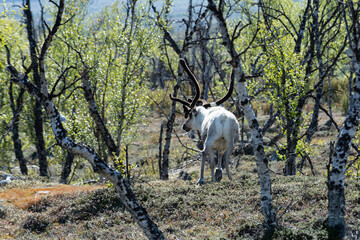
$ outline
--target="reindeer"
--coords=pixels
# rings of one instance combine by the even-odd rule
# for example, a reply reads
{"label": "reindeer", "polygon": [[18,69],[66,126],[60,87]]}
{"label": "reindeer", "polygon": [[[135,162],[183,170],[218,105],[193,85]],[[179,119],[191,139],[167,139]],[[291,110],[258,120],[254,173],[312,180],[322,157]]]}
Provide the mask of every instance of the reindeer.
{"label": "reindeer", "polygon": [[[209,103],[202,99],[200,99],[200,88],[197,80],[187,65],[184,59],[180,59],[180,63],[194,84],[196,89],[196,94],[193,100],[190,102],[169,95],[171,99],[183,104],[185,118],[190,118],[183,124],[183,128],[185,131],[196,130],[200,131],[200,135],[204,145],[202,152],[201,168],[200,173],[200,177],[197,184],[201,185],[204,184],[204,168],[206,156],[209,156],[212,182],[220,181],[222,177],[222,161],[218,157],[218,166],[214,175],[215,160],[214,155],[216,150],[219,156],[223,156],[224,162],[226,168],[228,179],[232,180],[231,174],[229,170],[229,157],[239,139],[239,125],[235,115],[219,105],[227,100],[231,95],[235,79],[231,78],[229,90],[224,97],[213,103]],[[199,104],[202,106],[195,106]]]}

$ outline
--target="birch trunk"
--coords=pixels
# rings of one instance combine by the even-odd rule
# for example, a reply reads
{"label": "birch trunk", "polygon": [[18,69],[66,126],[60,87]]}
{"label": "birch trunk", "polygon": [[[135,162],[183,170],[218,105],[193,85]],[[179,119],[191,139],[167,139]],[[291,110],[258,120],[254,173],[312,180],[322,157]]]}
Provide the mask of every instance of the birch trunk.
{"label": "birch trunk", "polygon": [[99,174],[103,177],[112,182],[122,202],[149,239],[165,239],[162,233],[156,225],[150,218],[145,210],[138,201],[129,184],[123,177],[121,173],[109,167],[103,159],[98,155],[94,149],[86,145],[77,143],[69,137],[61,122],[60,114],[54,104],[48,90],[47,86],[48,84],[45,75],[45,59],[46,53],[57,31],[60,26],[65,3],[65,0],[61,0],[56,5],[58,9],[55,21],[52,29],[50,29],[42,47],[39,59],[41,76],[40,81],[40,87],[33,84],[29,81],[26,74],[19,74],[18,72],[13,66],[9,65],[6,69],[12,74],[12,81],[35,97],[40,104],[44,107],[51,125],[55,138],[59,146],[67,150],[71,153],[83,157],[92,165],[94,172]]}
{"label": "birch trunk", "polygon": [[241,63],[232,41],[230,39],[226,22],[221,11],[218,10],[213,0],[208,0],[208,9],[213,13],[219,24],[221,36],[223,41],[223,43],[232,59],[233,73],[236,80],[236,86],[238,91],[238,97],[242,107],[251,132],[252,140],[260,184],[261,196],[260,201],[267,231],[271,233],[274,229],[276,222],[276,218],[272,203],[272,197],[270,173],[268,167],[268,160],[265,155],[264,148],[262,131],[255,115],[251,107],[247,92],[244,75]]}
{"label": "birch trunk", "polygon": [[[36,138],[36,144],[37,153],[39,160],[40,176],[44,176],[48,177],[47,169],[48,167],[46,155],[46,151],[44,138],[43,133],[43,116],[41,102],[40,104],[36,98],[34,109],[34,127]],[[33,24],[33,16],[32,16],[30,0],[26,1],[27,8],[24,9],[25,20],[28,37],[29,44],[30,48],[31,62],[34,81],[36,86],[39,88],[41,87],[41,77],[39,71],[39,63],[36,50],[37,52],[38,46],[35,37],[35,32]]]}
{"label": "birch trunk", "polygon": [[308,14],[310,10],[311,2],[311,0],[307,0],[307,4],[305,10],[303,14],[302,19],[298,33],[296,42],[294,50],[296,53],[300,53],[301,51],[302,39],[303,41],[306,25],[308,18]]}
{"label": "birch trunk", "polygon": [[[335,150],[329,174],[328,189],[328,235],[329,239],[342,239],[345,235],[345,188],[344,184],[345,178],[346,165],[352,141],[357,131],[360,117],[360,41],[359,30],[360,28],[359,13],[360,4],[355,5],[353,1],[348,1],[346,6],[342,2],[342,8],[344,15],[344,19],[348,36],[350,51],[351,49],[352,66],[355,72],[355,76],[353,84],[353,93],[350,97],[349,105],[349,109],[335,146]],[[348,23],[348,16],[350,20],[351,26]]]}
{"label": "birch trunk", "polygon": [[9,92],[10,102],[10,106],[12,111],[13,117],[12,136],[14,148],[14,151],[16,159],[19,163],[19,165],[22,175],[27,175],[28,173],[27,164],[26,166],[26,161],[23,154],[21,141],[19,133],[19,128],[20,112],[22,111],[23,105],[23,97],[24,91],[22,88],[15,102],[13,94],[13,84],[14,83],[10,82]]}
{"label": "birch trunk", "polygon": [[119,149],[108,130],[104,122],[102,117],[101,117],[96,104],[92,90],[91,85],[89,78],[88,69],[84,63],[84,71],[82,77],[81,77],[84,94],[84,96],[88,104],[88,107],[90,114],[94,121],[96,125],[97,130],[101,135],[101,136],[107,147],[110,154],[114,154],[115,156],[119,156]]}
{"label": "birch trunk", "polygon": [[329,176],[328,189],[328,217],[329,239],[342,239],[345,235],[345,222],[344,218],[345,214],[345,186],[344,188],[346,165],[352,140],[356,134],[359,123],[360,113],[360,60],[356,64],[356,74],[353,94],[350,100],[350,106],[346,118],[335,146],[335,150]]}
{"label": "birch trunk", "polygon": [[71,168],[74,158],[74,154],[70,153],[72,152],[67,152],[66,160],[63,166],[60,179],[60,183],[64,184],[68,184],[69,183],[68,178],[71,172]]}
{"label": "birch trunk", "polygon": [[[264,148],[262,131],[260,127],[256,117],[251,107],[247,92],[246,86],[244,80],[243,82],[241,78],[236,80],[236,85],[238,92],[238,96],[242,107],[251,132],[251,136],[258,173],[259,180],[260,184],[261,195],[260,199],[262,208],[262,211],[267,229],[271,232],[274,227],[276,222],[276,218],[272,203],[272,195],[270,174],[268,166],[268,160],[265,154]],[[241,68],[238,66],[236,76],[241,76]]]}
{"label": "birch trunk", "polygon": [[86,159],[92,165],[94,172],[99,174],[103,177],[112,182],[126,208],[130,213],[149,239],[165,239],[162,233],[150,218],[145,210],[138,201],[129,184],[119,172],[109,167],[100,157],[95,151],[94,149],[86,145],[77,143],[68,137],[68,135],[61,122],[59,113],[51,99],[47,97],[48,92],[44,94],[42,91],[30,82],[28,80],[26,74],[19,74],[15,68],[11,66],[6,67],[12,75],[12,80],[21,87],[37,98],[44,107],[51,124],[52,130],[59,145],[73,154],[78,155]]}
{"label": "birch trunk", "polygon": [[314,135],[318,128],[318,120],[320,108],[321,99],[323,95],[323,84],[325,77],[325,67],[323,63],[322,50],[322,38],[320,37],[319,20],[318,22],[319,16],[319,0],[314,0],[313,2],[314,6],[313,21],[313,28],[315,40],[315,45],[316,55],[318,62],[318,66],[319,70],[318,71],[319,83],[316,89],[315,103],[314,107],[311,121],[307,135],[306,140],[307,143],[310,143],[312,139],[313,135]]}
{"label": "birch trunk", "polygon": [[[168,171],[169,173],[169,162],[170,150],[172,134],[174,124],[176,116],[176,101],[172,101],[171,108],[171,112],[166,124],[165,141],[163,153],[163,157],[161,167],[160,179],[164,180],[168,180],[169,176]],[[182,78],[182,68],[179,63],[178,69],[178,73],[177,82],[174,88],[172,96],[176,97]],[[179,54],[180,56],[183,54]]]}

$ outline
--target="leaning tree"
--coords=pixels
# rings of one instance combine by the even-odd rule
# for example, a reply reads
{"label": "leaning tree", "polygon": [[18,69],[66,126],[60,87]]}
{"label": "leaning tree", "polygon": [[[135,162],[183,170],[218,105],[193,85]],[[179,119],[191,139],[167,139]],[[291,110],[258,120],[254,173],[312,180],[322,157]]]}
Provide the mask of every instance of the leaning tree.
{"label": "leaning tree", "polygon": [[126,208],[144,232],[149,239],[164,239],[163,234],[154,222],[150,218],[146,211],[138,201],[130,186],[129,182],[123,178],[122,173],[108,166],[107,164],[94,149],[84,144],[81,144],[75,141],[69,136],[67,131],[62,123],[61,115],[54,103],[54,97],[49,90],[50,87],[47,78],[46,65],[47,53],[51,45],[60,26],[66,22],[62,19],[65,6],[65,0],[61,0],[57,3],[50,1],[56,6],[57,11],[53,26],[48,28],[44,41],[39,47],[41,55],[39,68],[41,71],[40,85],[32,83],[26,73],[21,73],[11,64],[7,66],[7,70],[10,72],[12,81],[37,99],[37,100],[45,110],[51,126],[54,135],[58,145],[73,154],[85,158],[92,165],[94,172],[112,182],[119,196]]}

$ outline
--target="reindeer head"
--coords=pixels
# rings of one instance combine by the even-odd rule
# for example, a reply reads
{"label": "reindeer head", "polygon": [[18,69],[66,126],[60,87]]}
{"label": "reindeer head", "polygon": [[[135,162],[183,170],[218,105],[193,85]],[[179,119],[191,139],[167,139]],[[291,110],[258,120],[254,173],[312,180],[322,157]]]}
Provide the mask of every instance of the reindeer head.
{"label": "reindeer head", "polygon": [[[182,127],[186,131],[190,131],[191,129],[198,130],[196,126],[197,126],[196,122],[198,122],[199,118],[198,116],[200,112],[204,110],[209,107],[218,106],[227,100],[231,96],[234,86],[234,76],[231,77],[230,85],[228,91],[224,97],[216,101],[217,102],[210,103],[203,99],[200,99],[200,87],[198,82],[196,78],[187,65],[185,60],[181,58],[179,61],[182,66],[189,76],[192,82],[195,84],[196,94],[194,98],[191,102],[174,97],[170,94],[170,98],[175,101],[179,102],[183,105],[184,113],[185,118],[189,118]],[[198,104],[202,107],[197,107]]]}
{"label": "reindeer head", "polygon": [[201,126],[206,114],[206,109],[202,106],[195,106],[195,107],[191,109],[189,113],[189,117],[183,125],[182,128],[187,132],[189,132],[191,130],[200,130],[201,128]]}

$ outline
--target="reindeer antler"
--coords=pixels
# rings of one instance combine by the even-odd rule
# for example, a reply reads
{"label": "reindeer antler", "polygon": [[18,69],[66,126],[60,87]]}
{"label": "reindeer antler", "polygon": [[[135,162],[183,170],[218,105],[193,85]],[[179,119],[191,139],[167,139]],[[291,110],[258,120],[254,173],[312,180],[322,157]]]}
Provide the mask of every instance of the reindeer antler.
{"label": "reindeer antler", "polygon": [[235,73],[234,72],[234,68],[231,74],[231,77],[228,91],[225,96],[220,99],[216,101],[214,102],[216,103],[207,103],[203,104],[203,107],[207,108],[215,105],[218,106],[226,101],[232,94],[234,87],[234,77]]}
{"label": "reindeer antler", "polygon": [[195,106],[200,97],[200,87],[198,82],[196,78],[189,68],[185,60],[181,58],[179,61],[182,66],[189,76],[190,78],[193,82],[195,86],[196,92],[196,94],[189,107],[191,110]]}
{"label": "reindeer antler", "polygon": [[[226,101],[231,95],[233,91],[234,87],[234,71],[233,69],[231,76],[231,82],[230,80],[229,88],[225,96],[218,100],[213,103],[210,103],[203,99],[198,99],[197,98],[195,104],[193,100],[193,103],[195,107],[196,102],[200,101],[202,102],[202,106],[206,108],[213,106],[218,106]],[[188,74],[196,87],[197,93],[200,93],[200,89],[199,84],[196,78],[187,65],[184,59],[180,59],[180,63]]]}
{"label": "reindeer antler", "polygon": [[185,115],[185,118],[187,118],[192,108],[193,109],[194,108],[200,97],[200,87],[198,82],[196,78],[189,68],[186,62],[182,57],[179,61],[179,62],[187,73],[193,82],[195,86],[196,92],[196,94],[194,98],[191,102],[174,97],[170,94],[170,97],[172,100],[180,102],[183,106]]}
{"label": "reindeer antler", "polygon": [[182,66],[189,76],[192,82],[194,83],[196,91],[196,94],[194,98],[191,102],[175,97],[173,97],[170,93],[170,98],[175,101],[179,102],[183,105],[185,116],[185,118],[187,118],[192,108],[194,108],[198,102],[201,102],[202,106],[206,108],[214,106],[218,106],[227,100],[231,95],[234,88],[234,70],[231,75],[231,79],[228,91],[225,96],[218,100],[212,103],[210,103],[203,99],[200,99],[200,87],[198,82],[195,76],[190,69],[183,58],[182,57],[179,61],[179,62]]}

